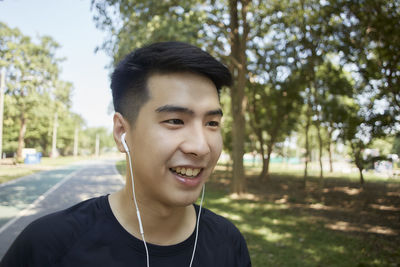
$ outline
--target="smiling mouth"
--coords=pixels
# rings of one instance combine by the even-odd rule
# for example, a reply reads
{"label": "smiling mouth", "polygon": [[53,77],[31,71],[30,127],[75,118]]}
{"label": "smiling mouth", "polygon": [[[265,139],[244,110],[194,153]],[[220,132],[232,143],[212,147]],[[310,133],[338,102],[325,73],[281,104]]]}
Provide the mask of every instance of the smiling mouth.
{"label": "smiling mouth", "polygon": [[182,177],[189,178],[194,178],[198,176],[199,174],[203,169],[201,168],[189,168],[181,167],[177,167],[175,168],[170,168],[171,171],[176,174]]}

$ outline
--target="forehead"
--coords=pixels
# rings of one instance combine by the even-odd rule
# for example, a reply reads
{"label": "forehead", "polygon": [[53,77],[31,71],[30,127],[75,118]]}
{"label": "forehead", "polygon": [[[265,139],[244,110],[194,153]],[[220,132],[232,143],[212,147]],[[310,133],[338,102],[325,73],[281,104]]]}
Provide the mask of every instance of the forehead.
{"label": "forehead", "polygon": [[204,76],[191,73],[183,72],[181,73],[159,74],[153,74],[148,80],[148,87],[150,98],[146,105],[156,108],[163,105],[172,105],[186,107],[194,110],[213,109],[220,107],[218,94],[215,85],[211,80]]}

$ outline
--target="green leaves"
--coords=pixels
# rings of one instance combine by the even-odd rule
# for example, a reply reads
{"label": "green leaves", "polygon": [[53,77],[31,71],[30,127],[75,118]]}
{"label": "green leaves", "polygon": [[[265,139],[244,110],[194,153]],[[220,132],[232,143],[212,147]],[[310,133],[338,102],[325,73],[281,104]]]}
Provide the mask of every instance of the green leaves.
{"label": "green leaves", "polygon": [[48,36],[43,36],[33,41],[29,36],[23,35],[19,30],[10,28],[5,24],[0,22],[0,67],[6,68],[6,83],[3,134],[3,151],[11,156],[16,152],[20,152],[23,147],[35,148],[46,155],[50,152],[55,112],[58,116],[58,125],[57,148],[62,155],[72,154],[75,128],[81,129],[86,125],[80,115],[71,112],[73,85],[69,82],[63,81],[59,78],[61,58],[55,57],[59,44]]}
{"label": "green leaves", "polygon": [[[99,27],[110,35],[101,47],[113,57],[113,65],[134,48],[151,42],[170,40],[179,40],[199,45],[227,64],[234,75],[235,81],[231,91],[231,99],[223,101],[232,105],[232,111],[242,108],[240,103],[247,103],[247,131],[250,137],[245,140],[232,138],[247,143],[247,148],[257,147],[262,155],[268,142],[271,147],[285,139],[294,131],[301,133],[310,122],[320,130],[325,139],[340,138],[348,143],[366,145],[370,140],[398,131],[400,112],[400,4],[394,0],[364,0],[360,1],[338,0],[282,0],[262,1],[192,0],[188,1],[92,0],[92,6],[95,11],[94,19]],[[243,128],[241,114],[233,112],[228,120],[232,128],[225,131],[228,141],[231,133],[240,132],[236,127]],[[236,150],[227,144],[228,149]]]}

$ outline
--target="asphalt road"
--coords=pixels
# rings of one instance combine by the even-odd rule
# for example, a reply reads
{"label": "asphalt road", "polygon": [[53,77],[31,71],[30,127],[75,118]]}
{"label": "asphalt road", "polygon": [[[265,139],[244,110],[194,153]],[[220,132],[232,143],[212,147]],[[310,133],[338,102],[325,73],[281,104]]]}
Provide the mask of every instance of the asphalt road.
{"label": "asphalt road", "polygon": [[117,191],[123,186],[123,178],[120,176],[115,167],[115,160],[104,160],[100,161],[93,161],[71,165],[54,170],[46,171],[23,177],[5,184],[0,184],[0,257],[1,259],[16,237],[30,222],[42,216],[58,210],[64,209],[84,200]]}

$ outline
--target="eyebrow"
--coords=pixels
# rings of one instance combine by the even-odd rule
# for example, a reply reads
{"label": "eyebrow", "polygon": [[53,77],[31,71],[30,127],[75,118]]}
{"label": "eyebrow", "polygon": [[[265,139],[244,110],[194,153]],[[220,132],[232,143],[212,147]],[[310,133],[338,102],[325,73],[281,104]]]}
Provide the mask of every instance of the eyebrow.
{"label": "eyebrow", "polygon": [[220,115],[222,118],[223,114],[222,109],[218,108],[219,109],[208,111],[206,114],[206,116]]}
{"label": "eyebrow", "polygon": [[[165,106],[158,107],[155,111],[158,113],[183,113],[187,114],[192,115],[195,113],[194,111],[188,108],[179,106],[169,105],[163,105]],[[223,114],[223,113],[221,109],[219,108],[217,109],[208,111],[205,115],[207,116],[220,115],[222,118]]]}

